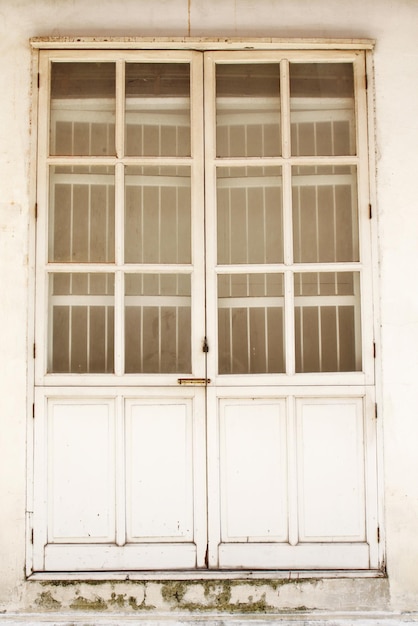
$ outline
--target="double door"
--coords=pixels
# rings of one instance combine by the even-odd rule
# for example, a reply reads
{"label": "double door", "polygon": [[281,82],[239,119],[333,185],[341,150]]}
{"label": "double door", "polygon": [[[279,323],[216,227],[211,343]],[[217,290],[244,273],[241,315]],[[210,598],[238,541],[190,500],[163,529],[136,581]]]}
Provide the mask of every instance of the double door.
{"label": "double door", "polygon": [[370,274],[361,159],[365,142],[364,125],[354,115],[365,110],[360,78],[363,65],[359,55],[294,54],[293,60],[274,52],[126,52],[86,53],[83,59],[67,52],[45,52],[41,59],[40,112],[49,111],[41,125],[37,278],[37,343],[34,466],[34,571],[246,569],[370,569],[378,566],[375,428],[373,406],[372,328],[367,298]]}

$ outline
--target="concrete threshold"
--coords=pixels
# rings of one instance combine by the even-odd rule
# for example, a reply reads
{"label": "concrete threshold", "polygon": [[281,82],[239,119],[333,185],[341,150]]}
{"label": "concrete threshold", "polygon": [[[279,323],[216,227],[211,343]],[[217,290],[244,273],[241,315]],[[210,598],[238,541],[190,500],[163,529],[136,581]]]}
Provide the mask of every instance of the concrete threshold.
{"label": "concrete threshold", "polygon": [[136,626],[270,626],[274,623],[283,626],[414,626],[418,625],[418,612],[410,613],[375,612],[371,613],[363,612],[338,613],[334,612],[303,612],[299,611],[260,615],[258,614],[239,615],[221,614],[183,614],[177,613],[146,615],[119,613],[106,614],[94,612],[58,613],[0,613],[0,626],[37,626],[44,624],[51,626],[76,626],[80,624],[84,626],[121,626],[125,625]]}

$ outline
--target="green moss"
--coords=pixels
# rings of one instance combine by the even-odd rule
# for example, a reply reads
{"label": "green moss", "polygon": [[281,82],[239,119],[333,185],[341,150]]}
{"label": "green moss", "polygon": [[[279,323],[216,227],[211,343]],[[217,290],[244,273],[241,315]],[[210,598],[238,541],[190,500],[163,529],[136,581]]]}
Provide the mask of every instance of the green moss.
{"label": "green moss", "polygon": [[[231,601],[232,595],[232,589],[238,587],[271,589],[278,592],[280,588],[289,585],[303,586],[317,583],[319,579],[237,579],[235,580],[220,580],[198,581],[172,581],[162,584],[162,596],[165,601],[169,602],[174,610],[185,611],[210,611],[248,614],[249,613],[265,613],[269,612],[280,613],[279,609],[267,603],[266,593],[262,593],[258,600],[254,600],[254,595],[249,595],[247,601],[235,603]],[[206,602],[200,603],[187,601],[187,592],[197,587],[202,588]],[[292,610],[299,611],[306,611],[308,607],[301,606]]]}
{"label": "green moss", "polygon": [[124,608],[125,604],[125,594],[117,594],[113,592],[112,591],[111,598],[109,601],[109,605],[114,606],[116,606],[120,608]]}
{"label": "green moss", "polygon": [[61,603],[53,597],[50,591],[43,592],[36,598],[35,603],[41,608],[45,610],[59,610],[61,607]]}
{"label": "green moss", "polygon": [[172,602],[173,601],[181,604],[188,587],[187,583],[183,581],[170,581],[170,582],[162,584],[161,593],[164,600],[168,602]]}
{"label": "green moss", "polygon": [[[259,601],[251,601],[240,603],[231,603],[231,589],[234,585],[235,581],[205,581],[196,583],[172,582],[164,584],[162,588],[162,595],[165,600],[173,604],[174,609],[191,612],[196,611],[210,611],[240,613],[257,613],[270,611],[274,609],[266,603],[265,593]],[[194,602],[188,602],[185,598],[187,590],[197,586],[203,586],[204,596],[208,600],[207,604],[203,604]]]}
{"label": "green moss", "polygon": [[137,601],[137,600],[134,596],[130,596],[128,599],[128,603],[131,608],[135,611],[148,611],[156,609],[157,608],[153,605],[148,605],[146,604],[146,600],[145,596],[143,600],[139,605]]}
{"label": "green moss", "polygon": [[[156,609],[155,605],[148,605],[146,599],[147,585],[151,582],[159,586],[163,600],[174,610],[189,612],[225,612],[240,614],[273,612],[277,614],[284,611],[267,603],[266,597],[269,590],[273,591],[278,595],[281,589],[289,585],[305,586],[318,584],[319,579],[301,579],[255,579],[213,580],[147,581],[105,581],[91,580],[81,581],[66,580],[44,581],[40,585],[51,588],[40,594],[37,604],[47,610],[57,610],[61,608],[61,603],[53,597],[51,591],[58,588],[73,587],[70,608],[77,610],[94,611],[118,610],[147,611]],[[80,586],[103,587],[96,590],[94,597],[90,599],[80,596]],[[232,602],[234,588],[242,588],[242,593],[248,593],[247,600]],[[130,593],[118,593],[119,585],[124,585],[125,592],[128,584]],[[204,599],[197,601],[193,595],[194,589],[198,593],[197,598],[203,593]],[[307,607],[301,606],[291,610],[298,611],[307,611]],[[109,592],[109,584],[112,591],[110,599],[106,600]],[[255,589],[260,589],[256,596]],[[138,595],[142,599],[138,602]]]}
{"label": "green moss", "polygon": [[105,611],[108,607],[106,602],[104,599],[97,596],[92,600],[86,598],[82,596],[77,596],[70,605],[70,608],[77,610],[92,611]]}

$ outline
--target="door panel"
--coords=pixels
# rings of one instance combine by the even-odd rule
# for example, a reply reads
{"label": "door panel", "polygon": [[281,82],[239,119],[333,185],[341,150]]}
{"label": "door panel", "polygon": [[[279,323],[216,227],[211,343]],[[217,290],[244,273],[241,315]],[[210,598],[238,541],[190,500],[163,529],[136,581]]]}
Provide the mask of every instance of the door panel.
{"label": "door panel", "polygon": [[173,404],[169,402],[128,400],[126,407],[127,504],[127,542],[150,541],[193,541],[193,460],[192,403],[190,399],[183,404]]}
{"label": "door panel", "polygon": [[74,543],[109,542],[115,540],[115,452],[114,448],[115,426],[114,402],[108,401],[79,400],[53,401],[49,404],[48,419],[48,507],[49,529],[48,542],[53,543]]}
{"label": "door panel", "polygon": [[223,569],[284,570],[358,570],[370,568],[369,544],[365,543],[354,544],[350,545],[329,542],[321,544],[303,544],[292,546],[285,544],[250,544],[243,549],[240,544],[221,544],[219,548],[219,560]]}
{"label": "door panel", "polygon": [[196,568],[196,546],[192,543],[182,546],[166,543],[163,549],[157,544],[140,544],[120,546],[106,544],[100,545],[92,543],[77,548],[66,545],[59,546],[51,544],[45,546],[41,570],[53,572],[71,571],[78,572],[100,571],[104,572],[121,571],[162,570],[190,570]]}
{"label": "door panel", "polygon": [[365,541],[365,529],[364,424],[362,400],[358,398],[346,399],[302,399],[297,400],[298,466],[299,489],[298,487],[300,537],[300,541]]}
{"label": "door panel", "polygon": [[284,401],[267,401],[244,398],[232,400],[221,399],[219,404],[221,530],[221,542],[283,541],[287,539],[287,521],[288,517],[286,469],[287,465],[286,450],[286,414]]}

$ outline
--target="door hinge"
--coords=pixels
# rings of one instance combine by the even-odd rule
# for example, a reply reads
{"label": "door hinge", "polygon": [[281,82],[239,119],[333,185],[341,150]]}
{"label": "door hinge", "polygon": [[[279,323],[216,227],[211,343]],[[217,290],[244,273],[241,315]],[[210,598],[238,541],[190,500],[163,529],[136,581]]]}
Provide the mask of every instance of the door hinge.
{"label": "door hinge", "polygon": [[363,76],[365,76],[365,89],[368,90],[368,77],[367,73]]}
{"label": "door hinge", "polygon": [[208,562],[208,545],[206,548],[204,563],[205,561],[205,566],[207,569],[209,565]]}
{"label": "door hinge", "polygon": [[35,403],[33,403],[32,406],[32,416],[34,420],[35,417]]}
{"label": "door hinge", "polygon": [[373,342],[373,358],[376,359],[376,344],[377,343]]}
{"label": "door hinge", "polygon": [[377,530],[377,542],[380,543],[380,528],[378,525]]}
{"label": "door hinge", "polygon": [[206,336],[204,338],[202,347],[202,351],[205,353],[208,353],[209,351],[209,347]]}
{"label": "door hinge", "polygon": [[38,205],[36,202],[35,205],[34,210],[35,220],[37,220],[38,216]]}
{"label": "door hinge", "polygon": [[33,359],[37,358],[36,357],[36,345],[34,342],[33,347]]}
{"label": "door hinge", "polygon": [[37,86],[39,90],[40,87],[40,74],[38,71],[37,78]]}
{"label": "door hinge", "polygon": [[374,406],[375,419],[379,418],[378,417],[378,406],[376,402]]}
{"label": "door hinge", "polygon": [[368,206],[369,212],[369,219],[372,219],[372,205],[370,202]]}

